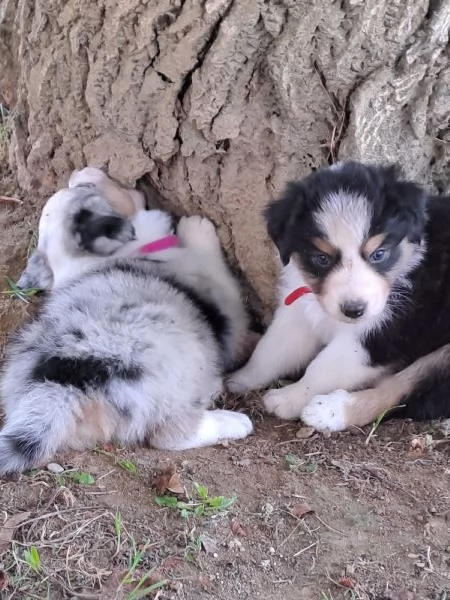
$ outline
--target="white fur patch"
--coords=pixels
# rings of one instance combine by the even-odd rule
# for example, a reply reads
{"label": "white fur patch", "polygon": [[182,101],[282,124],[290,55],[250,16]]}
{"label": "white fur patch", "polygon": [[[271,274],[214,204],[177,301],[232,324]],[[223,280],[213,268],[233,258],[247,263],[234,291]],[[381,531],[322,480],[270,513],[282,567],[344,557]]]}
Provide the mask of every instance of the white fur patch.
{"label": "white fur patch", "polygon": [[174,450],[183,450],[213,445],[225,440],[243,439],[253,432],[253,425],[250,419],[245,415],[240,413],[224,410],[209,410],[204,413],[198,429],[189,436],[173,441],[167,445],[158,443],[157,447],[161,449]]}
{"label": "white fur patch", "polygon": [[326,430],[335,431],[339,431],[343,430],[347,427],[346,418],[346,408],[353,404],[352,394],[344,390],[337,390],[329,394],[315,396],[307,406],[301,411],[301,419],[306,425],[311,426],[320,431]]}

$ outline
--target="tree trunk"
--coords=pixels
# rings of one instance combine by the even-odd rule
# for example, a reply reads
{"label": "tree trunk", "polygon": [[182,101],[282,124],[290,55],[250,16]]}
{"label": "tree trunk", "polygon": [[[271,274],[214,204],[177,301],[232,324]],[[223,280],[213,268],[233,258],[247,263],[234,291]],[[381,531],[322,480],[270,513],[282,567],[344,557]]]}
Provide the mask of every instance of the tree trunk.
{"label": "tree trunk", "polygon": [[11,159],[22,188],[48,194],[66,183],[71,170],[87,164],[107,167],[110,174],[129,183],[145,185],[162,196],[169,210],[206,213],[219,226],[224,245],[245,275],[252,305],[260,315],[267,315],[273,293],[274,269],[273,254],[260,213],[267,201],[279,192],[288,178],[296,178],[321,165],[350,156],[366,160],[397,161],[404,166],[406,174],[442,190],[450,182],[449,161],[450,72],[448,58],[450,0],[102,0],[0,0],[0,68],[3,99],[14,106],[15,117]]}

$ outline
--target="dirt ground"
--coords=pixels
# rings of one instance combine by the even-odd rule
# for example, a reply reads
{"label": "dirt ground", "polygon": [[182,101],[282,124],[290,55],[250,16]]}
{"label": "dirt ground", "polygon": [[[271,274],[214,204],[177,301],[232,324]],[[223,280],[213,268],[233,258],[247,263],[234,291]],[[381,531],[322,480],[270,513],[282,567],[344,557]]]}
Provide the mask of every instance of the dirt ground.
{"label": "dirt ground", "polygon": [[[126,599],[149,598],[191,600],[199,598],[297,600],[383,600],[443,599],[450,598],[450,471],[447,439],[437,426],[402,421],[381,424],[369,438],[370,428],[326,437],[301,428],[300,423],[285,423],[264,417],[257,394],[240,403],[256,420],[256,433],[247,440],[201,450],[172,454],[146,449],[127,450],[108,446],[91,452],[56,457],[55,461],[66,470],[59,474],[37,471],[0,483],[0,599]],[[36,226],[36,199],[28,198],[26,204],[0,202],[1,290],[7,290],[5,276],[18,277]],[[30,306],[3,293],[0,299],[0,331],[2,346],[8,332],[30,312]],[[159,505],[154,498],[169,494],[168,488],[181,493],[165,503],[187,502],[187,508]],[[14,195],[13,180],[3,176],[2,194]],[[208,497],[202,501],[194,492],[194,482],[208,488]],[[195,516],[192,508],[218,505],[210,514]],[[224,403],[236,405],[239,400],[225,397]],[[231,505],[219,496],[236,499]]]}

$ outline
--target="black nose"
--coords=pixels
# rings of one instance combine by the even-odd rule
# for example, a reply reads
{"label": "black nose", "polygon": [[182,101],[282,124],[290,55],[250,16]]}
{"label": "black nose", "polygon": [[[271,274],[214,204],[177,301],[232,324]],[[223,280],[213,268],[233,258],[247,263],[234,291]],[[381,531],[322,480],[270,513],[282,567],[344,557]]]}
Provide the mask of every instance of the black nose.
{"label": "black nose", "polygon": [[363,315],[367,307],[367,303],[362,301],[348,301],[341,305],[341,310],[344,315],[349,318],[356,319]]}

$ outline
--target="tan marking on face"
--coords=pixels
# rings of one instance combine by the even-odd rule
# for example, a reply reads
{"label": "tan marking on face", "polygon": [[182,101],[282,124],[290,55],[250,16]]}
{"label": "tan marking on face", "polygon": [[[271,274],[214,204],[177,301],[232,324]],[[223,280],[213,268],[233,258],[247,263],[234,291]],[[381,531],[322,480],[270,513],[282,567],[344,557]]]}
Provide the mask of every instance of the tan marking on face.
{"label": "tan marking on face", "polygon": [[322,252],[331,256],[332,256],[336,255],[337,251],[337,249],[330,244],[326,239],[316,237],[311,240],[315,247]]}
{"label": "tan marking on face", "polygon": [[390,271],[386,273],[386,279],[392,287],[396,280],[408,274],[414,267],[418,265],[422,257],[423,253],[422,249],[415,244],[411,243],[407,239],[403,239],[400,244],[400,256],[396,263],[392,267]]}
{"label": "tan marking on face", "polygon": [[379,248],[382,244],[385,239],[385,234],[378,234],[368,239],[364,245],[362,251],[363,255],[367,258],[369,258],[373,252]]}

